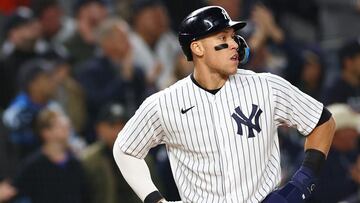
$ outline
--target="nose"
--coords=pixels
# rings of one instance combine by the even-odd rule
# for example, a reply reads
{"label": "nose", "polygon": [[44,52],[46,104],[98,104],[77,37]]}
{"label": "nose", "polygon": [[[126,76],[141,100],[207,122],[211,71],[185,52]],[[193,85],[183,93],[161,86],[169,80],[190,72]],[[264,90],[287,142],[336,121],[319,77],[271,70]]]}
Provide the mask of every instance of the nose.
{"label": "nose", "polygon": [[232,40],[230,40],[231,42],[229,45],[230,49],[238,49],[239,46],[238,43],[237,43],[235,38],[232,38]]}

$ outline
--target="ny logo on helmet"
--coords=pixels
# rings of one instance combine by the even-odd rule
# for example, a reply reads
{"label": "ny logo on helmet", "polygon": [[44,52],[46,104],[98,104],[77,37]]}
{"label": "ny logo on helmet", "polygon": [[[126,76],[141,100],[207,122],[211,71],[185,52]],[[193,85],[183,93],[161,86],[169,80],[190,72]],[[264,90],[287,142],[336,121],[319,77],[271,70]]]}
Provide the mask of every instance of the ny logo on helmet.
{"label": "ny logo on helmet", "polygon": [[[249,117],[246,117],[238,106],[235,110],[236,113],[233,113],[232,116],[237,124],[238,129],[236,134],[243,135],[243,133],[242,124],[248,127],[248,138],[256,137],[255,136],[253,130],[255,130],[259,133],[261,130],[259,123],[259,118],[262,112],[262,111],[257,105],[253,104],[252,105],[252,109],[251,113]],[[254,124],[252,121],[254,118]]]}
{"label": "ny logo on helmet", "polygon": [[222,13],[224,17],[224,19],[229,20],[230,20],[230,18],[226,11],[224,10],[222,10]]}

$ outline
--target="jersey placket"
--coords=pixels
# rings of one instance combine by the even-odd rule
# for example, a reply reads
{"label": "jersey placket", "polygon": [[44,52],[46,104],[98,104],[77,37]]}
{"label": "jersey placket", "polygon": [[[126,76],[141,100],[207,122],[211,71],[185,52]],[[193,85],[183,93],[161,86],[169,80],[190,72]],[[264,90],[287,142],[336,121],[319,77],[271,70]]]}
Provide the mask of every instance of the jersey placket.
{"label": "jersey placket", "polygon": [[223,126],[226,126],[223,119],[220,118],[224,117],[220,114],[224,112],[222,112],[221,105],[221,101],[217,99],[219,95],[215,95],[210,103],[210,107],[212,111],[212,116],[213,124],[215,132],[215,137],[217,144],[218,150],[220,157],[220,161],[222,173],[222,178],[223,182],[222,187],[225,198],[225,202],[233,202],[233,200],[229,194],[231,193],[231,187],[230,174],[232,174],[232,169],[229,165],[231,161],[232,160],[228,160],[230,156],[230,154],[229,147],[227,143],[226,136],[228,136],[227,133],[226,129],[223,129]]}

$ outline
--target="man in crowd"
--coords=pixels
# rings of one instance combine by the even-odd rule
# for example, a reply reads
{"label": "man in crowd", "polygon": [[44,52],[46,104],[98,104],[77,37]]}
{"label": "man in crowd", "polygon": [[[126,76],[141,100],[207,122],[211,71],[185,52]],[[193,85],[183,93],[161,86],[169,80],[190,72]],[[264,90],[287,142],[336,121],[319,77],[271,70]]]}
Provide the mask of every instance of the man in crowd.
{"label": "man in crowd", "polygon": [[123,128],[129,117],[123,105],[112,103],[105,106],[100,111],[97,118],[95,126],[98,141],[89,146],[82,154],[82,159],[90,188],[91,203],[131,203],[140,202],[140,200],[118,171],[117,167],[112,155],[112,148],[118,132]]}
{"label": "man in crowd", "polygon": [[21,90],[12,102],[3,113],[3,120],[5,127],[9,129],[10,133],[10,139],[13,144],[16,145],[19,151],[19,158],[21,159],[38,148],[40,144],[37,136],[35,136],[34,129],[34,122],[39,112],[46,107],[53,105],[58,106],[52,99],[53,95],[57,87],[57,85],[53,79],[54,75],[55,67],[53,63],[42,59],[35,59],[28,62],[23,66],[19,76],[19,79]]}
{"label": "man in crowd", "polygon": [[[136,109],[141,103],[144,97],[146,89],[145,77],[141,69],[136,67],[133,63],[133,57],[131,45],[128,39],[129,28],[125,21],[117,19],[108,19],[99,26],[96,33],[96,41],[102,51],[102,54],[86,61],[82,64],[77,75],[78,80],[84,89],[88,111],[88,130],[93,131],[92,128],[100,107],[110,102],[115,102],[123,104],[130,113],[134,113]],[[94,135],[88,134],[88,138],[93,142]],[[122,43],[115,43],[113,42],[121,42]]]}
{"label": "man in crowd", "polygon": [[6,18],[4,24],[5,40],[1,48],[0,59],[0,108],[5,109],[16,95],[19,88],[17,84],[17,78],[22,64],[39,55],[39,51],[36,48],[36,44],[41,35],[41,27],[39,23],[35,18],[31,10],[25,7],[20,7],[12,14]]}
{"label": "man in crowd", "polygon": [[346,42],[343,46],[339,51],[339,56],[341,63],[341,75],[338,76],[337,80],[333,82],[331,86],[324,90],[323,100],[325,105],[336,103],[346,103],[356,110],[356,111],[360,111],[360,38]]}

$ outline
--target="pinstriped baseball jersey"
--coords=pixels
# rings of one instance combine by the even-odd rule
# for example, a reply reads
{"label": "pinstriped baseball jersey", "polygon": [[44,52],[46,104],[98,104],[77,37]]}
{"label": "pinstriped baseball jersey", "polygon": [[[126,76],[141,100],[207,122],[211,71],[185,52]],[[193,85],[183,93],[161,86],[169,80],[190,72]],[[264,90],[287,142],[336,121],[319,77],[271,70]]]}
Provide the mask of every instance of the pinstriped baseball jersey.
{"label": "pinstriped baseball jersey", "polygon": [[322,113],[323,105],[314,99],[300,91],[285,80],[277,76],[266,73],[259,74],[246,70],[238,70],[237,74],[231,75],[224,85],[216,94],[212,94],[197,86],[192,80],[190,76],[178,82],[170,87],[147,98],[134,115],[119,134],[120,140],[119,144],[122,151],[138,158],[144,158],[152,147],[161,144],[166,144],[173,174],[183,202],[206,203],[217,202],[235,203],[244,202],[260,202],[279,184],[281,176],[279,144],[277,134],[277,126],[284,125],[295,127],[306,137],[315,127]]}

